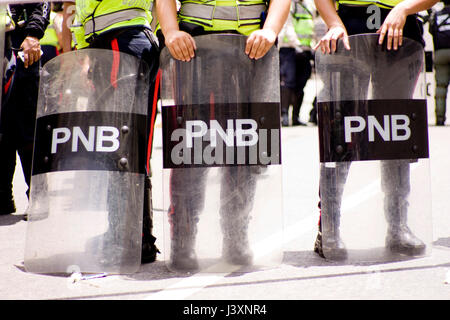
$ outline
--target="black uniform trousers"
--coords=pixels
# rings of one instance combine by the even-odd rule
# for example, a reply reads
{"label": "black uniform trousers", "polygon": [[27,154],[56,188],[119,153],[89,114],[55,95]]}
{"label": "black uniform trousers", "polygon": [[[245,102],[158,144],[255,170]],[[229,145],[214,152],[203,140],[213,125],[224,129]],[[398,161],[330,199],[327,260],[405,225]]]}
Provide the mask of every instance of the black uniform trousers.
{"label": "black uniform trousers", "polygon": [[40,63],[37,62],[25,69],[23,62],[18,57],[14,80],[9,98],[2,107],[1,125],[2,137],[0,143],[0,202],[4,199],[12,199],[12,185],[16,164],[16,152],[19,154],[25,180],[28,186],[27,195],[29,195],[29,188],[30,184],[34,135],[37,103],[39,87],[39,75]]}

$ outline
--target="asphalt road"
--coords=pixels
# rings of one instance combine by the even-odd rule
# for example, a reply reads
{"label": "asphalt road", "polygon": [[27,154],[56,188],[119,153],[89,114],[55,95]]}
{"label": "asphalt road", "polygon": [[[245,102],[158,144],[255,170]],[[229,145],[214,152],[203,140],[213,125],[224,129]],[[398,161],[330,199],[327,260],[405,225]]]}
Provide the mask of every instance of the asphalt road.
{"label": "asphalt road", "polygon": [[[26,189],[20,167],[16,170],[14,183],[17,211],[14,215],[0,216],[0,299],[13,300],[93,299],[192,300],[313,300],[320,299],[367,300],[379,299],[400,300],[431,299],[446,300],[450,298],[450,204],[448,200],[450,192],[450,161],[450,130],[448,126],[434,127],[434,104],[430,96],[428,102],[430,156],[428,178],[422,183],[425,188],[429,181],[431,200],[426,193],[414,200],[431,204],[432,220],[429,224],[432,229],[431,249],[428,256],[419,258],[388,261],[359,263],[352,261],[336,262],[325,260],[314,254],[312,250],[317,230],[319,166],[317,126],[286,127],[282,131],[283,171],[283,218],[284,234],[280,265],[263,270],[183,274],[172,272],[166,266],[163,226],[165,217],[162,211],[162,180],[160,126],[156,133],[152,164],[153,170],[155,234],[158,238],[157,243],[162,252],[155,263],[143,265],[137,273],[126,275],[103,275],[79,278],[66,274],[35,274],[26,272],[23,265],[27,222],[22,220],[27,204],[25,193]],[[301,115],[306,122],[315,90],[310,80]]]}

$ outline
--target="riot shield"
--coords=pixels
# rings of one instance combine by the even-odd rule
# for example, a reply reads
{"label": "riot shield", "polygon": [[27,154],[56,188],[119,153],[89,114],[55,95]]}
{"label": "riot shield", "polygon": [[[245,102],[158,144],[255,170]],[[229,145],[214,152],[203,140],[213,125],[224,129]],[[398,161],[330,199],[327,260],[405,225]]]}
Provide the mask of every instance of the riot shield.
{"label": "riot shield", "polygon": [[61,55],[48,62],[42,70],[38,103],[29,213],[25,255],[25,267],[27,271],[38,273],[94,272],[125,273],[135,272],[140,267],[146,147],[146,118],[148,103],[148,66],[133,56],[116,51],[93,49],[85,49]]}
{"label": "riot shield", "polygon": [[282,257],[281,153],[280,136],[279,60],[276,48],[272,48],[264,58],[256,61],[249,58],[244,52],[246,36],[216,34],[195,37],[197,48],[194,59],[189,62],[174,61],[167,49],[163,50],[161,56],[162,80],[161,87],[163,130],[163,151],[164,211],[169,215],[164,227],[165,254],[169,269],[176,271],[200,270],[206,272],[225,272],[279,265]]}
{"label": "riot shield", "polygon": [[317,51],[316,60],[317,75],[323,86],[318,93],[320,157],[320,185],[321,231],[323,255],[330,260],[367,261],[387,261],[426,255],[430,252],[432,237],[428,136],[424,68],[424,54],[422,44],[406,38],[398,50],[387,50],[385,45],[378,45],[378,34],[365,34],[350,37],[351,50],[346,50],[341,41],[335,54],[323,54]]}

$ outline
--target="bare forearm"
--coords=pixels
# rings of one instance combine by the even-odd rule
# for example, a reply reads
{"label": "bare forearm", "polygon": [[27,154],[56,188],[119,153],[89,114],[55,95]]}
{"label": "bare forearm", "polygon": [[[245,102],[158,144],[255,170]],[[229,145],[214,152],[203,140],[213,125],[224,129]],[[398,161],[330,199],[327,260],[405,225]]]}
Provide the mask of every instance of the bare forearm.
{"label": "bare forearm", "polygon": [[383,24],[377,32],[380,34],[379,40],[379,44],[382,44],[385,38],[387,39],[387,49],[389,50],[393,47],[394,50],[398,50],[396,49],[403,44],[403,29],[406,22],[407,16],[427,9],[433,6],[438,0],[404,0],[398,4],[392,9],[384,20]]}
{"label": "bare forearm", "polygon": [[175,0],[156,0],[156,6],[157,14],[159,18],[159,22],[165,39],[165,44],[174,58],[183,61],[190,61],[195,55],[196,46],[195,41],[189,34],[180,30],[178,25],[176,4]]}
{"label": "bare forearm", "polygon": [[156,0],[156,10],[159,21],[163,34],[166,34],[172,31],[178,31],[179,29],[177,18],[177,11],[176,4],[175,0]]}
{"label": "bare forearm", "polygon": [[289,13],[291,0],[277,0],[275,1],[271,1],[268,12],[267,17],[263,27],[265,29],[267,28],[272,30],[277,36],[282,28],[286,20]]}
{"label": "bare forearm", "polygon": [[251,59],[261,59],[270,49],[274,45],[278,35],[286,22],[290,7],[290,0],[273,0],[270,4],[265,22],[262,29],[254,30],[249,36],[246,43],[245,52]]}
{"label": "bare forearm", "polygon": [[336,11],[335,5],[334,5],[333,1],[329,0],[315,0],[315,4],[317,9],[318,10],[320,15],[326,24],[328,28],[336,27],[339,26],[343,27],[343,23],[342,21],[339,17]]}
{"label": "bare forearm", "polygon": [[428,9],[435,5],[439,0],[405,0],[396,5],[396,9],[400,9],[404,10],[405,14],[408,15],[414,14]]}

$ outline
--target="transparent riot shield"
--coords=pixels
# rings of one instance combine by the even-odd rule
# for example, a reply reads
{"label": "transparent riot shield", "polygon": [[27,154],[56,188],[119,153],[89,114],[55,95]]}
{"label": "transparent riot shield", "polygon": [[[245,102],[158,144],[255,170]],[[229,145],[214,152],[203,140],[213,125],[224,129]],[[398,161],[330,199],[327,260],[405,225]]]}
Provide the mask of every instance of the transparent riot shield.
{"label": "transparent riot shield", "polygon": [[133,273],[140,267],[145,166],[146,130],[146,118],[148,103],[148,67],[133,56],[115,51],[95,49],[85,49],[61,55],[48,62],[42,71],[38,104],[29,214],[25,255],[25,267],[27,271],[39,273],[101,272],[116,273]]}
{"label": "transparent riot shield", "polygon": [[317,75],[324,86],[318,93],[320,157],[320,192],[322,247],[324,257],[332,260],[367,261],[386,261],[427,255],[431,251],[432,231],[428,137],[423,48],[419,42],[404,38],[403,45],[397,50],[387,50],[385,45],[378,45],[378,34],[350,36],[351,50],[347,51],[339,41],[337,53],[323,54],[317,51],[316,60]]}
{"label": "transparent riot shield", "polygon": [[256,61],[249,58],[244,52],[246,36],[221,34],[195,37],[197,49],[195,58],[188,62],[174,60],[166,48],[161,53],[162,82],[161,87],[163,126],[163,155],[164,211],[169,215],[164,229],[165,254],[169,269],[179,271],[225,272],[279,265],[282,257],[282,219],[279,87],[279,60],[276,48],[272,48],[264,58]]}

